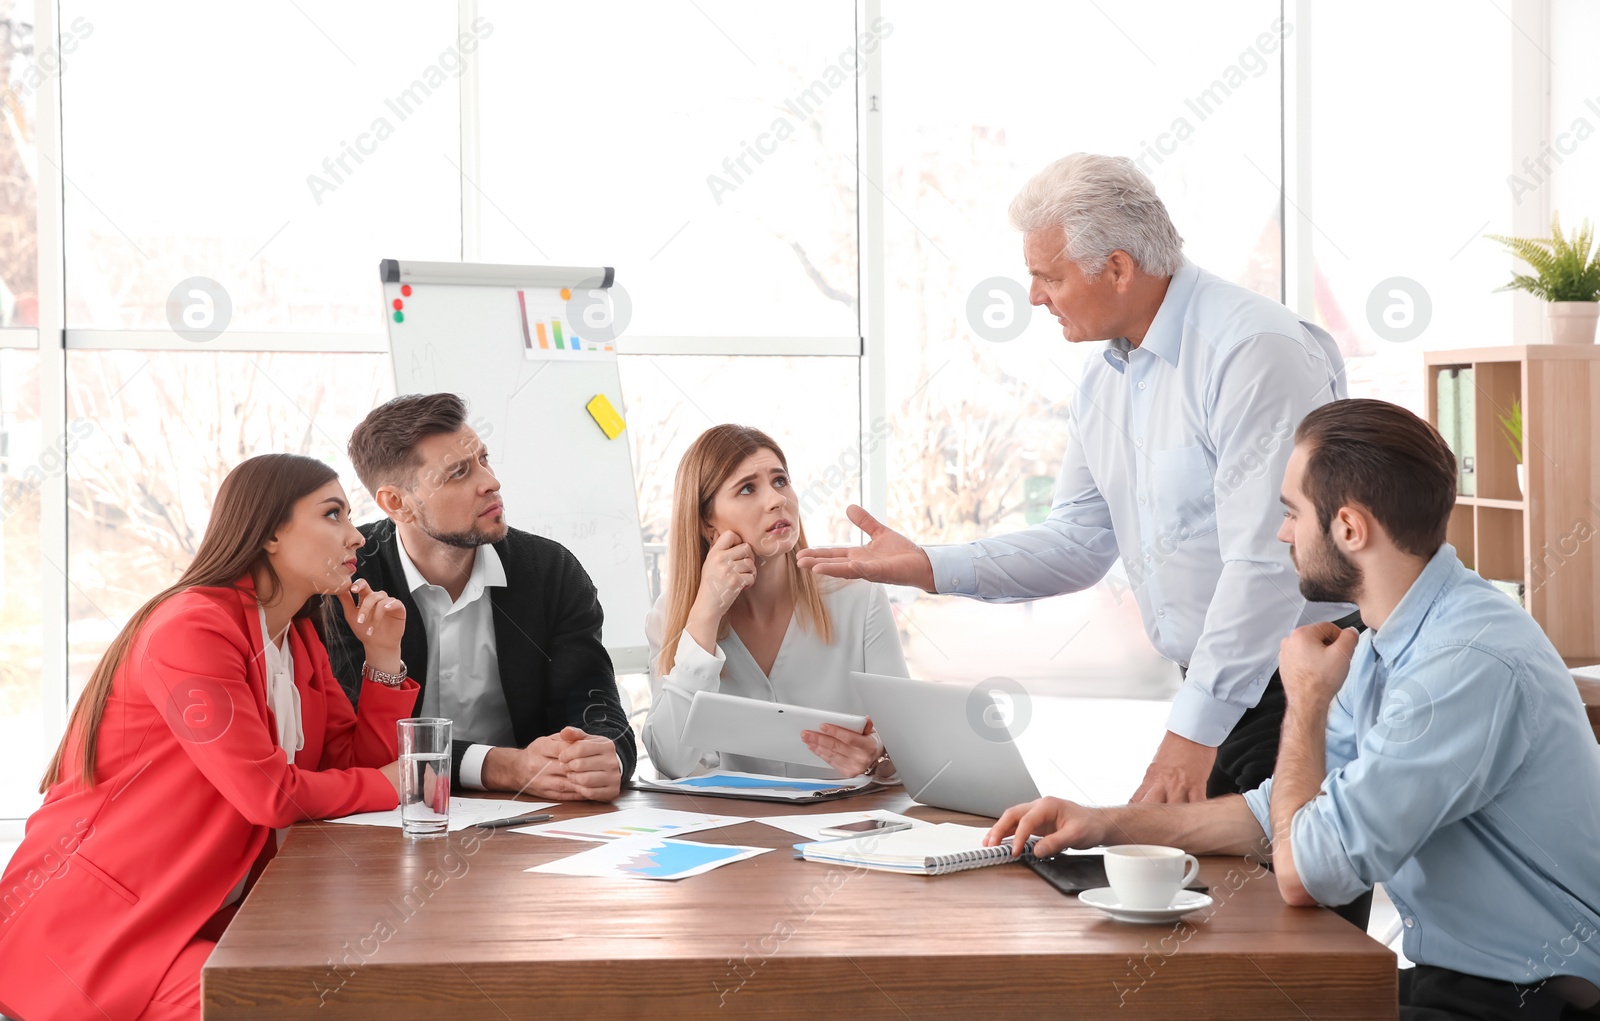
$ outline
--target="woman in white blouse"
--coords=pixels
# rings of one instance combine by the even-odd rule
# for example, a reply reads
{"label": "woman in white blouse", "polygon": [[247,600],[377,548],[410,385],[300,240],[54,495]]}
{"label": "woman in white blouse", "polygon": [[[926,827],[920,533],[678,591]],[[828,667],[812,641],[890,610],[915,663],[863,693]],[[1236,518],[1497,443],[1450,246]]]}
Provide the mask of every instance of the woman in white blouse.
{"label": "woman in white blouse", "polygon": [[864,712],[848,677],[851,671],[908,676],[897,630],[884,590],[867,581],[820,578],[797,567],[795,551],[807,546],[783,452],[769,436],[753,428],[720,424],[701,435],[686,451],[677,473],[671,522],[668,587],[646,618],[653,702],[642,732],[650,757],[663,776],[681,777],[704,765],[745,772],[790,776],[825,775],[829,766],[842,777],[867,773],[886,780],[895,776],[893,763],[870,722],[862,735],[828,724],[804,736],[817,761],[809,766],[728,754],[688,746],[681,737],[695,691],[709,691],[855,714]]}

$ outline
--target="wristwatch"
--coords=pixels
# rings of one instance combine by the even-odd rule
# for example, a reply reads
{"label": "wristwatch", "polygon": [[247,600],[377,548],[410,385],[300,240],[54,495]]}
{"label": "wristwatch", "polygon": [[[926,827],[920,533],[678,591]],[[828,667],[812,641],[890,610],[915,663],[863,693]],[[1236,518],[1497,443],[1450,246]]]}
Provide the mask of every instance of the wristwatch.
{"label": "wristwatch", "polygon": [[870,776],[876,776],[877,772],[882,766],[886,762],[890,759],[889,753],[885,749],[866,768],[863,772],[863,775]]}
{"label": "wristwatch", "polygon": [[391,688],[400,688],[408,677],[406,664],[401,660],[399,672],[391,673],[378,670],[369,663],[364,662],[363,669],[363,678]]}

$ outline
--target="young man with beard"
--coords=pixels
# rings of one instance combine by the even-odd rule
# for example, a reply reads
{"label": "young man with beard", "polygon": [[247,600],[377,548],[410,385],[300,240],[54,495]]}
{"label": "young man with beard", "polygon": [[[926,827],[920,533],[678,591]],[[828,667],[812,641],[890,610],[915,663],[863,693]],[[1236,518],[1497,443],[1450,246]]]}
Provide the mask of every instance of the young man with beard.
{"label": "young man with beard", "polygon": [[[486,447],[466,419],[466,406],[455,394],[400,396],[373,410],[353,432],[349,445],[351,463],[387,519],[359,527],[366,539],[355,576],[403,600],[408,614],[400,654],[421,686],[415,715],[453,719],[452,787],[521,792],[552,800],[613,800],[635,767],[636,747],[608,654],[601,642],[602,610],[594,584],[576,558],[557,542],[509,527]],[[334,671],[354,702],[363,672],[360,641],[343,621],[327,642]]]}
{"label": "young man with beard", "polygon": [[1280,494],[1286,512],[1278,537],[1289,545],[1307,601],[1353,601],[1371,630],[1363,636],[1325,622],[1300,628],[1283,641],[1279,661],[1288,701],[1274,776],[1253,791],[1197,804],[1137,805],[1093,809],[1049,797],[1007,810],[987,839],[1042,834],[1034,853],[1120,843],[1168,843],[1197,854],[1270,852],[1280,892],[1290,905],[1341,905],[1381,881],[1404,921],[1404,953],[1417,966],[1400,974],[1401,1018],[1600,1018],[1600,755],[1569,672],[1543,632],[1526,612],[1461,563],[1445,536],[1455,496],[1455,460],[1437,432],[1410,412],[1384,402],[1346,399],[1310,412],[1299,425]]}

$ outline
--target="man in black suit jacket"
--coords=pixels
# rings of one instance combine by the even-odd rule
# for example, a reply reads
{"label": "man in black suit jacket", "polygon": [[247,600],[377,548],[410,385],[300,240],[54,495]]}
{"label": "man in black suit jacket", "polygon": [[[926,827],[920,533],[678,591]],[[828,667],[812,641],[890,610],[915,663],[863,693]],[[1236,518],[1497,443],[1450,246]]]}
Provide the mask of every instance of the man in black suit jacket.
{"label": "man in black suit jacket", "polygon": [[[415,711],[455,718],[452,787],[518,791],[553,800],[612,800],[635,767],[636,745],[601,636],[602,611],[593,582],[575,557],[556,541],[509,528],[483,443],[465,419],[466,405],[453,394],[400,396],[372,411],[351,436],[349,451],[354,468],[388,519],[359,527],[368,542],[358,552],[356,578],[401,600],[407,620],[401,646],[402,668],[422,686]],[[365,670],[363,646],[338,614],[327,645],[334,672],[354,702]]]}

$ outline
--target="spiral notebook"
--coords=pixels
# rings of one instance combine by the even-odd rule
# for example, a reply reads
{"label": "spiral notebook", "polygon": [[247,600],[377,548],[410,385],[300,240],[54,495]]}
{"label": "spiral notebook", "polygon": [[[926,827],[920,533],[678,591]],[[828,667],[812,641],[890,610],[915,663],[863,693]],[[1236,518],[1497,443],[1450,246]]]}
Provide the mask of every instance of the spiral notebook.
{"label": "spiral notebook", "polygon": [[[879,835],[875,834],[837,840],[814,842],[796,845],[800,854],[805,860],[917,875],[938,875],[1020,861],[1012,857],[1010,838],[995,847],[982,846],[987,828],[950,823],[943,823]],[[1030,849],[1038,838],[1029,837]]]}

